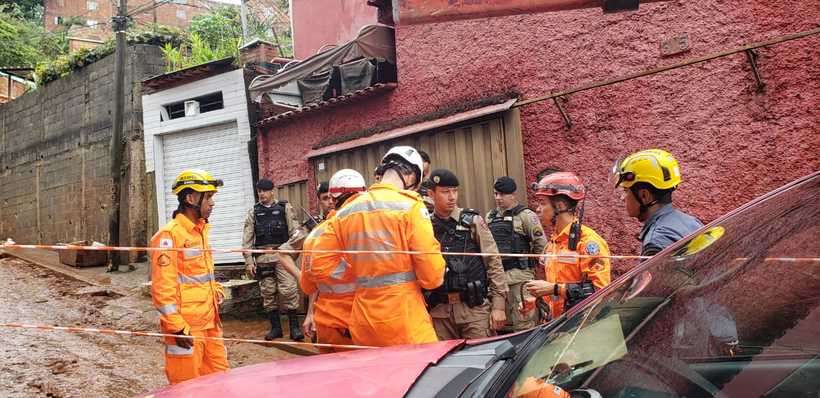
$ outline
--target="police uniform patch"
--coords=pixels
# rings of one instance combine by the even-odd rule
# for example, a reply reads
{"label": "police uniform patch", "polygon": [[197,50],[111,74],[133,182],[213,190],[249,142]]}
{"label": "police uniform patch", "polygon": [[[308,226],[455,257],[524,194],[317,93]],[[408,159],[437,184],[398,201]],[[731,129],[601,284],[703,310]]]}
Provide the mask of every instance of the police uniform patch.
{"label": "police uniform patch", "polygon": [[598,255],[600,252],[600,247],[596,242],[592,241],[593,242],[589,242],[586,244],[586,248],[587,254],[592,255]]}
{"label": "police uniform patch", "polygon": [[167,254],[163,253],[158,256],[157,262],[159,266],[163,267],[171,264],[171,260],[169,256]]}
{"label": "police uniform patch", "polygon": [[167,238],[164,238],[160,240],[159,245],[160,248],[169,248],[173,247],[173,242],[171,239]]}

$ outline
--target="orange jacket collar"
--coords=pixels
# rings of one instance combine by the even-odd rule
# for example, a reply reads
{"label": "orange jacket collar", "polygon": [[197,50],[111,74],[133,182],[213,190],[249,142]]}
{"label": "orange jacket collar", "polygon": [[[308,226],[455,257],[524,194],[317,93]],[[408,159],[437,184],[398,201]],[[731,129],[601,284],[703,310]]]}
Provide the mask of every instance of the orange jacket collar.
{"label": "orange jacket collar", "polygon": [[573,223],[577,222],[577,219],[574,219],[574,220],[562,229],[560,233],[556,234],[553,233],[550,238],[552,241],[567,240],[569,236],[570,229]]}
{"label": "orange jacket collar", "polygon": [[207,225],[204,219],[200,218],[195,225],[188,217],[181,213],[180,213],[175,217],[175,221],[182,226],[190,233],[195,231],[201,231],[205,229]]}

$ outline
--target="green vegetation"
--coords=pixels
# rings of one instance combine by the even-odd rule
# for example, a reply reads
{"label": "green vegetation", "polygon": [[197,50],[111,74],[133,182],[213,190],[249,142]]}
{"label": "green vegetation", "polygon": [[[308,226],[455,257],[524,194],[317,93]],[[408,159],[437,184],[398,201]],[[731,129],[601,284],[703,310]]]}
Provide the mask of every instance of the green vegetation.
{"label": "green vegetation", "polygon": [[[229,57],[238,58],[240,48],[243,42],[240,11],[237,7],[219,7],[206,14],[194,17],[189,30],[191,35],[180,45],[165,44],[163,48],[163,53],[166,60],[166,68],[168,72],[189,67],[218,59]],[[249,13],[248,18],[249,37],[275,42],[272,31]],[[283,50],[287,49],[283,42]],[[280,40],[284,39],[280,36]]]}
{"label": "green vegetation", "polygon": [[[34,79],[39,86],[57,79],[113,53],[115,47],[113,39],[95,48],[77,50],[69,53],[68,29],[74,25],[85,25],[85,20],[80,17],[65,17],[61,28],[49,33],[43,27],[43,0],[0,0],[0,44],[0,66],[35,66]],[[186,32],[171,27],[156,25],[136,27],[131,23],[128,33],[128,42],[132,44],[151,44],[161,46],[167,62],[167,70],[172,71],[231,56],[238,58],[238,51],[243,42],[240,12],[238,7],[225,6],[216,8],[207,13],[195,17]],[[272,28],[249,13],[248,18],[249,36],[276,43]],[[291,53],[290,31],[277,33],[284,52]]]}
{"label": "green vegetation", "polygon": [[[69,54],[60,55],[54,60],[37,64],[35,71],[35,81],[41,85],[68,75],[73,70],[77,70],[115,52],[115,40],[110,40],[97,47],[89,49],[80,49]],[[160,46],[168,45],[173,46],[180,46],[186,39],[179,29],[163,26],[151,26],[144,30],[128,31],[127,38],[129,44],[150,44]]]}
{"label": "green vegetation", "polygon": [[0,44],[0,66],[31,66],[68,52],[68,41],[65,32],[46,32],[43,28],[41,22],[28,19],[25,11],[15,4],[1,4],[0,9]]}

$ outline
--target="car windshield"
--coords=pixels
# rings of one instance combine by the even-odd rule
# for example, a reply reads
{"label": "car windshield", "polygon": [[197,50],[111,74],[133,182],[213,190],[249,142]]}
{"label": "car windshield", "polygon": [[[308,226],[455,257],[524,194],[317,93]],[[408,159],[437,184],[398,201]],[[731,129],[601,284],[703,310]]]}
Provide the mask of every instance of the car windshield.
{"label": "car windshield", "polygon": [[543,344],[531,354],[507,395],[511,397],[557,396],[540,394],[557,386],[565,390],[593,389],[605,397],[717,396],[722,397],[779,396],[816,396],[820,390],[820,260],[820,173],[816,173],[722,219],[646,264],[646,269],[621,282],[606,294],[574,313],[554,329]]}

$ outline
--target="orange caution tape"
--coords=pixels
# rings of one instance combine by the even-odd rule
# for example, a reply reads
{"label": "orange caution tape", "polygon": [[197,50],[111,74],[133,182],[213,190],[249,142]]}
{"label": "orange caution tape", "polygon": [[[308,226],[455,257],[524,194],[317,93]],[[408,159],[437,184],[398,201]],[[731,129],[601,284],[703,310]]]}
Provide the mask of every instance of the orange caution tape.
{"label": "orange caution tape", "polygon": [[[195,250],[224,253],[285,254],[298,254],[302,253],[315,254],[333,253],[346,254],[394,254],[417,255],[430,255],[439,254],[445,256],[467,256],[486,257],[499,256],[517,258],[563,258],[569,256],[565,254],[535,254],[525,253],[521,254],[509,253],[504,254],[494,253],[440,252],[429,252],[394,250],[293,250],[269,249],[220,248],[196,248]],[[190,251],[192,248],[162,247],[99,246],[57,245],[2,243],[0,248],[63,250],[125,251]],[[593,255],[575,254],[571,257],[580,258],[598,258],[622,260],[643,260],[652,258],[654,256],[626,255]],[[763,261],[804,262],[820,262],[820,257],[765,257]],[[738,257],[734,261],[745,261],[751,259],[748,257]]]}
{"label": "orange caution tape", "polygon": [[[350,254],[394,254],[417,255],[427,255],[440,254],[446,256],[469,256],[486,257],[497,256],[521,258],[536,258],[567,257],[567,255],[545,254],[531,254],[527,253],[519,254],[509,253],[505,254],[493,253],[441,252],[429,252],[394,250],[298,250],[264,249],[228,248],[210,248],[206,249],[198,248],[194,250],[224,253],[285,254],[298,254],[302,253],[315,254],[329,253]],[[0,248],[38,249],[57,250],[83,250],[106,251],[190,251],[192,248],[164,247],[140,247],[118,246],[93,246],[63,245],[15,244],[0,244]],[[582,258],[635,259],[639,260],[652,258],[649,256],[623,255],[588,255],[578,254],[573,257]]]}
{"label": "orange caution tape", "polygon": [[274,341],[219,337],[197,336],[191,336],[151,332],[131,331],[110,329],[92,328],[72,327],[41,325],[14,323],[0,323],[0,328],[34,329],[52,331],[64,331],[74,333],[81,333],[104,334],[127,336],[160,337],[212,340],[219,340],[228,342],[253,343],[269,345],[292,346],[305,346],[329,348],[356,349],[369,349],[378,347],[355,345],[342,345],[318,343],[313,343],[282,341]]}

